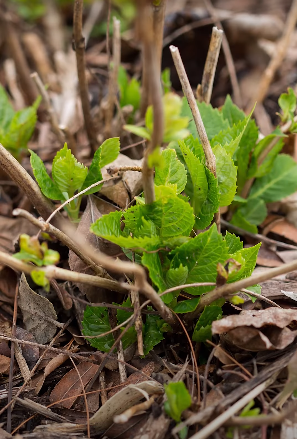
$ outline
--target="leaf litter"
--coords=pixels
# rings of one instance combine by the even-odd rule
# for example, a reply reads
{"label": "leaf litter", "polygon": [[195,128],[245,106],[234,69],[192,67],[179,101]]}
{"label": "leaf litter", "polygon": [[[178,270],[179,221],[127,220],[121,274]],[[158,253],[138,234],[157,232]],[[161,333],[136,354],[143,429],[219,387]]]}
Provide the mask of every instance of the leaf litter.
{"label": "leaf litter", "polygon": [[[240,432],[244,437],[259,433],[269,402],[282,414],[292,405],[292,394],[297,388],[295,372],[297,327],[296,308],[297,286],[293,278],[261,282],[262,294],[279,306],[246,295],[246,289],[209,305],[191,321],[185,319],[187,331],[192,335],[192,347],[180,326],[170,326],[151,305],[142,312],[145,358],[139,358],[134,327],[118,326],[139,311],[125,295],[77,280],[59,283],[48,292],[28,282],[23,272],[20,279],[12,268],[0,266],[0,423],[8,431],[20,432],[20,437],[86,437],[89,410],[91,435],[113,438],[162,438],[178,429],[181,438],[203,437],[203,426],[219,419],[218,413],[232,409],[237,402],[241,406],[226,420],[225,433],[217,427],[216,436],[234,434],[244,415],[247,423]],[[47,183],[52,198],[62,201],[71,196],[95,175],[111,181],[102,187],[97,199],[93,194],[72,204],[76,214],[83,212],[75,234],[84,236],[83,248],[89,248],[114,258],[114,263],[131,260],[146,267],[155,290],[161,293],[173,286],[201,282],[220,285],[218,273],[224,273],[224,285],[251,275],[255,264],[271,267],[281,267],[287,262],[296,260],[296,251],[292,249],[296,241],[296,194],[281,201],[296,185],[296,172],[291,137],[278,133],[279,140],[258,168],[253,168],[269,136],[256,144],[259,133],[257,126],[227,98],[221,111],[203,103],[198,103],[217,162],[218,184],[205,165],[205,158],[185,97],[181,102],[184,111],[177,115],[167,107],[164,142],[171,140],[170,149],[159,152],[151,158],[154,165],[160,160],[166,167],[156,167],[155,179],[157,202],[153,214],[145,207],[142,195],[142,173],[131,169],[142,167],[143,143],[130,135],[131,131],[151,138],[153,111],[148,110],[143,128],[136,109],[127,104],[132,89],[133,105],[140,106],[136,98],[140,93],[139,72],[133,48],[122,47],[122,57],[129,69],[119,86],[121,111],[115,114],[112,123],[116,135],[120,135],[123,151],[113,163],[106,162],[113,149],[97,152],[98,169],[91,166],[89,140],[83,126],[83,116],[75,104],[77,83],[74,54],[56,50],[53,38],[48,38],[48,47],[40,39],[45,55],[52,52],[55,63],[51,75],[41,77],[49,85],[49,93],[60,123],[50,132],[42,115],[33,138],[38,103],[16,116],[10,102],[21,108],[17,84],[1,69],[9,97],[0,89],[1,106],[5,102],[7,112],[0,122],[2,143],[31,171],[23,150],[29,145],[33,158],[46,164],[36,179]],[[8,254],[13,254],[20,233],[32,236],[37,233],[36,227],[23,218],[10,218],[14,206],[31,210],[31,200],[23,198],[4,175],[1,184],[0,248]],[[203,294],[212,290],[216,285],[199,285],[174,291],[163,296],[166,304],[183,318],[196,312]],[[244,235],[243,242],[227,232],[223,240],[213,227],[190,241],[193,224],[196,230],[207,229],[220,205],[228,221],[228,207],[237,192],[232,223],[253,236]],[[58,268],[69,268],[75,274],[97,276],[102,267],[87,264],[52,237],[40,234],[62,256]],[[107,56],[93,39],[86,53],[100,81],[108,74]],[[67,176],[72,169],[74,181],[67,179],[54,159],[51,184],[47,172],[57,151],[61,149],[61,135],[71,150],[59,158],[67,161]],[[291,90],[281,96],[281,118],[294,123],[294,101]],[[106,107],[99,100],[93,108],[101,142],[108,118]],[[124,282],[132,288],[134,279],[123,271],[115,273],[110,267],[104,273],[104,279]],[[12,413],[12,428],[8,428],[5,404],[11,402],[10,387],[13,396],[22,389]],[[19,340],[16,356],[20,360],[9,377],[12,340]],[[246,176],[256,180],[247,202],[241,196]],[[221,106],[229,90],[224,85],[213,94],[217,107]],[[19,306],[16,328],[12,327],[14,294],[18,286]],[[275,437],[277,420],[271,421],[271,410],[267,418],[274,436],[262,428],[262,438]],[[111,354],[110,350],[123,331],[124,359],[118,356],[119,344]],[[165,29],[168,38],[174,38],[175,24],[168,14]],[[201,395],[197,395],[197,374],[191,357],[193,349],[198,360]],[[258,228],[272,240],[256,249]],[[171,80],[165,70],[162,75],[164,90],[171,91]],[[272,218],[275,213],[282,219],[267,226],[263,221],[268,213]],[[56,296],[62,287],[64,295],[71,295],[66,307]],[[232,47],[232,16],[226,25],[228,39]],[[193,136],[182,141],[188,118]],[[128,376],[124,383],[120,383],[119,360]],[[264,111],[275,125],[276,105],[271,115],[265,102]],[[162,100],[178,104],[178,96],[170,93]],[[101,320],[84,317],[86,302],[93,315]],[[255,120],[264,134],[265,125],[258,112]],[[190,5],[188,20],[195,24],[195,9]],[[284,252],[276,239],[281,240],[291,247],[290,252]],[[19,411],[22,406],[31,413],[31,424],[26,422],[27,414]],[[86,323],[95,343],[83,335]],[[282,423],[282,437],[288,437],[288,424]],[[179,213],[177,217],[167,201],[170,197]],[[43,70],[35,59],[29,60],[41,74]],[[42,34],[49,30],[44,23],[38,22]],[[70,22],[66,9],[57,13]],[[90,233],[90,225],[97,223],[97,234]],[[23,16],[20,22],[20,34],[26,28]],[[220,10],[225,7],[225,0],[215,3]],[[254,396],[244,405],[244,398],[254,391]],[[2,427],[0,437],[12,437]],[[289,11],[284,1],[280,8],[284,14]],[[177,233],[170,235],[169,224],[173,224]],[[284,91],[289,84],[284,80],[279,86]],[[181,44],[192,44],[181,35]],[[112,222],[101,218],[111,213]],[[260,294],[260,286],[254,286],[252,291]],[[206,40],[203,29],[198,41]],[[276,182],[283,175],[281,190]],[[256,22],[257,15],[248,13],[249,17]],[[12,129],[16,126],[17,137],[12,137]],[[218,266],[213,253],[221,257]],[[23,118],[23,127],[17,119],[21,114]],[[158,198],[163,191],[168,199]],[[125,424],[116,423],[127,416]],[[195,200],[190,209],[188,198]],[[58,126],[68,126],[63,133]],[[174,140],[175,128],[180,138]],[[171,116],[175,126],[168,125]],[[90,91],[95,87],[90,78]],[[278,99],[272,93],[272,103]],[[130,133],[122,128],[125,123]],[[173,80],[175,89],[180,86]]]}

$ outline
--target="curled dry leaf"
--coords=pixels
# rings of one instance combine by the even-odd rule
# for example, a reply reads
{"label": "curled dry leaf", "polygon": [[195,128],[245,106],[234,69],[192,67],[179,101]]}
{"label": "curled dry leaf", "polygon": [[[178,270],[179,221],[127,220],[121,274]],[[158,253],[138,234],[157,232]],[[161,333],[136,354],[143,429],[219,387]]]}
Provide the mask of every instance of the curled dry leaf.
{"label": "curled dry leaf", "polygon": [[[27,345],[23,344],[25,345],[21,345],[21,350],[24,357],[30,369],[33,367],[39,358],[39,348],[36,346]],[[32,342],[36,342],[36,340],[32,334],[24,329],[18,326],[16,328],[16,337],[20,340],[24,340]]]}
{"label": "curled dry leaf", "polygon": [[68,399],[59,403],[60,406],[70,409],[74,403],[81,394],[82,390],[81,382],[78,374],[78,372],[85,387],[90,380],[91,380],[98,370],[99,366],[93,363],[87,362],[82,362],[77,365],[77,371],[75,368],[69,371],[58,383],[53,390],[50,395],[50,402],[53,403],[59,401],[63,399],[73,397],[70,399]]}
{"label": "curled dry leaf", "polygon": [[22,274],[20,282],[19,293],[19,306],[23,315],[23,319],[26,329],[33,334],[37,342],[43,344],[51,341],[56,332],[57,326],[49,320],[57,320],[57,315],[51,302],[47,299],[34,292],[29,286],[24,274]]}
{"label": "curled dry leaf", "polygon": [[225,340],[243,349],[252,351],[282,349],[292,343],[297,335],[297,317],[296,310],[290,309],[284,309],[271,307],[264,310],[254,311],[244,311],[237,315],[232,315],[212,323],[212,334],[222,334],[226,333]]}
{"label": "curled dry leaf", "polygon": [[140,402],[145,396],[148,400],[148,397],[154,394],[163,394],[164,390],[162,385],[154,381],[145,381],[138,384],[131,384],[121,390],[107,401],[90,420],[90,425],[95,434],[96,433],[104,430],[112,425],[114,416],[119,415],[129,408]]}
{"label": "curled dry leaf", "polygon": [[35,394],[38,395],[44,383],[46,377],[55,370],[61,365],[69,358],[69,354],[60,354],[53,358],[52,358],[46,366],[44,370],[44,371],[43,375],[39,376],[38,380],[35,385],[34,388]]}
{"label": "curled dry leaf", "polygon": [[[106,241],[90,232],[90,225],[102,216],[95,203],[92,196],[89,195],[87,205],[77,229],[80,234],[85,237],[86,243],[108,255],[113,256],[121,252],[121,247]],[[108,302],[117,301],[116,293],[110,292],[105,289],[79,283],[77,285],[81,292],[86,295],[90,302]],[[69,265],[71,270],[81,273],[94,275],[92,268],[88,267],[74,252],[70,251],[69,254]]]}
{"label": "curled dry leaf", "polygon": [[[101,193],[122,208],[125,208],[135,196],[139,194],[142,190],[142,173],[135,171],[127,171],[122,173],[122,179],[113,187],[103,187],[100,191]],[[133,160],[123,154],[119,154],[118,158],[110,165],[102,169],[102,175],[104,179],[110,178],[110,174],[108,173],[107,168],[113,167],[118,168],[129,166],[138,166],[138,167],[142,165],[142,160]]]}
{"label": "curled dry leaf", "polygon": [[10,365],[10,358],[0,354],[0,374],[7,374],[9,373]]}

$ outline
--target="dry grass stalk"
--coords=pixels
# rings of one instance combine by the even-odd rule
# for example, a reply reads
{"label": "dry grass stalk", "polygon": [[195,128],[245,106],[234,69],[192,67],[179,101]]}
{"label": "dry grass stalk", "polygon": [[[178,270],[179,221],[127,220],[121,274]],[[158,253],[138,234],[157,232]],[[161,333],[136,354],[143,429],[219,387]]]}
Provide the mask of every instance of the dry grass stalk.
{"label": "dry grass stalk", "polygon": [[222,41],[223,37],[223,31],[213,26],[211,39],[208,52],[203,74],[201,86],[200,83],[197,88],[197,97],[200,102],[204,101],[205,103],[209,104],[211,99],[212,92],[214,79],[218,60]]}

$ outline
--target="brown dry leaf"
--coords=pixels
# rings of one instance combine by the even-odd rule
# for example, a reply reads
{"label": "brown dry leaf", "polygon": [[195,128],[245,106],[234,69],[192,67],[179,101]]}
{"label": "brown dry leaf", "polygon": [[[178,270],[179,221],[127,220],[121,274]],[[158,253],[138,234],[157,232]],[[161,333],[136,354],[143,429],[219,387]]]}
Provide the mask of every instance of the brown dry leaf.
{"label": "brown dry leaf", "polygon": [[119,415],[134,405],[141,401],[144,397],[153,395],[154,394],[164,394],[164,388],[160,383],[153,381],[145,381],[137,384],[131,384],[121,390],[106,402],[90,420],[90,426],[94,429],[94,433],[104,430],[112,425],[114,416]]}
{"label": "brown dry leaf", "polygon": [[20,282],[19,293],[19,306],[23,315],[23,319],[26,329],[33,334],[37,342],[41,344],[44,344],[51,341],[56,332],[57,326],[49,321],[48,319],[57,320],[57,315],[51,302],[33,291],[28,284],[24,274],[22,274]]}
{"label": "brown dry leaf", "polygon": [[10,365],[10,358],[0,354],[0,374],[7,374],[9,373]]}
{"label": "brown dry leaf", "polygon": [[[39,349],[37,346],[33,346],[25,344],[21,345],[21,350],[24,357],[30,369],[33,367],[39,358]],[[32,334],[24,329],[18,326],[16,328],[16,338],[20,340],[23,340],[32,342],[36,342],[36,340]]]}
{"label": "brown dry leaf", "polygon": [[277,267],[283,265],[283,261],[277,253],[262,245],[261,244],[257,257],[257,264],[261,266],[270,267]]}
{"label": "brown dry leaf", "polygon": [[[132,384],[137,384],[141,382],[146,381],[148,376],[149,377],[150,377],[154,371],[154,362],[149,362],[147,365],[142,368],[140,372],[135,372],[131,374],[125,382],[125,385]],[[114,389],[109,392],[108,397],[110,398],[120,391],[122,389]]]}
{"label": "brown dry leaf", "polygon": [[2,216],[0,216],[0,250],[5,252],[12,253],[14,252],[14,243],[17,239],[21,233],[25,233],[29,235],[33,235],[37,233],[38,229],[36,226],[32,225],[29,221],[24,218],[18,217],[14,219]]}
{"label": "brown dry leaf", "polygon": [[16,272],[9,267],[0,267],[0,290],[2,293],[13,301],[16,289],[17,281],[17,276]]}
{"label": "brown dry leaf", "polygon": [[294,225],[287,221],[288,220],[282,219],[284,220],[278,221],[274,224],[270,230],[270,232],[271,232],[286,238],[296,243],[297,243],[297,229]]}
{"label": "brown dry leaf", "polygon": [[[135,196],[139,194],[142,190],[142,173],[134,171],[123,172],[122,178],[115,186],[111,187],[103,187],[100,191],[100,193],[108,198],[122,208],[125,208]],[[119,168],[127,166],[142,166],[142,160],[133,160],[123,154],[119,154],[118,158],[110,165],[102,169],[102,175],[104,179],[108,179],[111,177],[107,171],[108,168],[112,167]]]}
{"label": "brown dry leaf", "polygon": [[44,370],[44,374],[40,376],[34,387],[35,394],[38,395],[44,383],[46,377],[55,370],[66,361],[69,357],[69,355],[65,354],[60,354],[53,358],[52,358],[46,366]]}
{"label": "brown dry leaf", "polygon": [[291,395],[297,388],[297,370],[296,366],[297,358],[297,351],[296,351],[288,364],[288,378],[284,388],[280,394],[279,393],[277,407],[278,409],[282,408],[284,404]]}
{"label": "brown dry leaf", "polygon": [[[120,247],[104,240],[98,237],[94,234],[90,232],[90,225],[102,216],[97,207],[92,196],[89,195],[87,205],[77,229],[80,234],[85,237],[86,243],[110,256],[114,256],[122,251]],[[105,289],[79,283],[77,285],[81,292],[86,295],[90,302],[106,302],[110,303],[113,301],[117,301],[116,293],[113,293]],[[71,270],[81,273],[88,274],[94,274],[93,270],[84,263],[74,252],[70,251],[69,254],[69,265]]]}
{"label": "brown dry leaf", "polygon": [[290,309],[284,309],[271,307],[264,310],[259,310],[243,311],[238,315],[232,315],[212,323],[212,334],[219,334],[227,333],[225,336],[225,340],[241,348],[252,351],[265,350],[282,349],[292,343],[297,335],[297,330],[292,330],[287,327],[297,322],[297,317],[296,310]]}
{"label": "brown dry leaf", "polygon": [[[67,373],[58,383],[53,390],[50,395],[50,401],[51,403],[59,401],[65,398],[74,397],[63,401],[58,404],[66,408],[71,408],[74,403],[81,394],[82,390],[81,382],[76,369],[74,368]],[[84,386],[86,386],[96,373],[99,368],[99,366],[93,363],[87,362],[82,362],[77,365],[77,368]]]}
{"label": "brown dry leaf", "polygon": [[118,424],[114,423],[105,431],[105,436],[109,438],[124,439],[130,439],[136,436],[145,425],[149,417],[149,413],[145,412],[147,413],[137,414],[139,415],[134,416],[125,423],[124,430],[122,424]]}

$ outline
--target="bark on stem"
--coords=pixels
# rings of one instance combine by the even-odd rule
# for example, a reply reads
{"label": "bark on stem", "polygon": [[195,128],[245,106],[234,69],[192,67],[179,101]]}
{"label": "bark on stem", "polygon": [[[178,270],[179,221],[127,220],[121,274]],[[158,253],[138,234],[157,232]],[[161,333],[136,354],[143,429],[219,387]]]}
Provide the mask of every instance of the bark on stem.
{"label": "bark on stem", "polygon": [[154,169],[148,165],[149,154],[150,156],[155,149],[155,148],[161,145],[163,137],[164,121],[160,72],[158,68],[157,54],[156,47],[154,43],[154,35],[152,13],[152,8],[150,0],[141,0],[139,8],[138,24],[140,35],[143,45],[143,57],[144,67],[147,74],[147,85],[153,108],[153,131],[151,140],[146,150],[142,169],[143,179],[143,186],[146,204],[152,203],[155,199],[154,182]]}
{"label": "bark on stem", "polygon": [[[54,205],[43,195],[38,186],[35,182],[17,160],[0,144],[0,166],[9,176],[26,195],[38,212],[43,218],[47,218],[55,209]],[[55,217],[55,223],[60,224],[63,219],[60,214]]]}
{"label": "bark on stem", "polygon": [[73,25],[73,38],[76,55],[77,66],[77,70],[79,85],[80,96],[81,100],[86,130],[87,134],[93,154],[96,150],[98,145],[96,134],[96,130],[91,116],[87,82],[85,68],[85,40],[82,34],[82,26],[83,4],[83,0],[75,0],[74,4]]}
{"label": "bark on stem", "polygon": [[[206,159],[206,165],[212,174],[216,177],[216,160],[207,136],[206,132],[195,97],[186,73],[178,48],[172,45],[171,44],[170,49],[175,66],[181,83],[184,94],[189,104],[193,117],[198,133],[200,140],[202,144]],[[220,212],[215,214],[215,221],[217,225],[218,230],[220,233]]]}
{"label": "bark on stem", "polygon": [[198,306],[194,312],[187,314],[186,320],[190,321],[196,318],[201,312],[205,306],[210,305],[214,301],[218,299],[235,293],[243,289],[247,288],[251,286],[271,279],[282,274],[286,274],[297,269],[297,261],[295,261],[285,264],[275,268],[271,268],[260,273],[255,274],[247,278],[230,284],[226,284],[211,291],[202,296],[198,305]]}
{"label": "bark on stem", "polygon": [[201,86],[200,83],[197,88],[197,97],[200,102],[204,101],[205,103],[209,104],[210,102],[213,88],[213,84],[217,65],[218,60],[223,36],[223,31],[213,26],[211,39],[208,52],[203,74]]}

